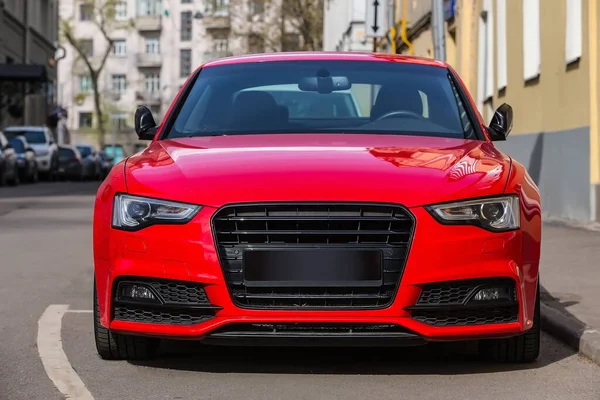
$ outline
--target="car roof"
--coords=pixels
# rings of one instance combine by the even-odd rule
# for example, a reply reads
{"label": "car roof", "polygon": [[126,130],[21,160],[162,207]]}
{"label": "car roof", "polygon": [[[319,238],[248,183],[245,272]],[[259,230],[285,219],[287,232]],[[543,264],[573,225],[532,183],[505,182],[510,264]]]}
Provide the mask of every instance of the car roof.
{"label": "car roof", "polygon": [[291,61],[314,60],[332,60],[390,62],[435,66],[447,68],[447,64],[443,62],[429,58],[392,54],[356,52],[336,52],[314,51],[308,51],[304,52],[289,52],[269,53],[253,54],[238,56],[227,57],[207,62],[202,67],[204,68],[224,65],[263,62]]}
{"label": "car roof", "polygon": [[7,131],[17,131],[22,130],[41,131],[45,131],[45,127],[43,126],[8,126],[10,127],[6,127],[2,130]]}

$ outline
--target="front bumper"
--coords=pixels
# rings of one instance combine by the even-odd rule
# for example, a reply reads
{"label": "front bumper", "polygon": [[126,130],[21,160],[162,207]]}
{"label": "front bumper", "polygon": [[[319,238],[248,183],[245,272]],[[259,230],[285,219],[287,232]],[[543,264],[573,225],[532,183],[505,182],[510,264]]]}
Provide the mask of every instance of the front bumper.
{"label": "front bumper", "polygon": [[[236,305],[226,283],[216,247],[211,222],[216,209],[205,207],[189,224],[178,226],[152,226],[137,232],[126,232],[110,229],[100,238],[99,243],[108,250],[105,257],[97,257],[101,252],[96,251],[95,263],[101,322],[114,331],[129,334],[208,340],[230,340],[237,344],[246,342],[255,343],[267,338],[271,344],[287,339],[312,341],[319,338],[339,339],[338,344],[347,341],[367,343],[374,338],[386,339],[392,342],[418,344],[424,341],[443,341],[516,336],[532,327],[539,264],[522,261],[522,232],[493,233],[471,226],[441,226],[427,211],[419,207],[410,210],[417,222],[409,252],[397,291],[390,305],[379,309],[322,310],[256,309]],[[197,319],[188,324],[169,323],[168,311],[160,322],[138,322],[135,317],[128,320],[116,318],[114,295],[117,282],[130,277],[147,277],[200,283],[213,309],[207,310],[203,319]],[[418,317],[414,309],[424,288],[430,283],[482,280],[506,279],[514,285],[516,300],[515,318],[484,319],[473,322],[472,317],[458,318],[454,314],[450,323],[441,324],[422,316]],[[313,329],[309,336],[290,330],[288,324],[338,325],[336,332],[323,335]],[[393,325],[380,331],[363,331],[359,336],[345,330],[347,324]],[[282,329],[257,332],[253,324],[279,324]],[[239,324],[247,324],[241,330]]]}
{"label": "front bumper", "polygon": [[49,172],[52,166],[52,158],[50,152],[49,154],[41,156],[42,155],[36,155],[36,159],[38,166],[38,171],[43,172]]}

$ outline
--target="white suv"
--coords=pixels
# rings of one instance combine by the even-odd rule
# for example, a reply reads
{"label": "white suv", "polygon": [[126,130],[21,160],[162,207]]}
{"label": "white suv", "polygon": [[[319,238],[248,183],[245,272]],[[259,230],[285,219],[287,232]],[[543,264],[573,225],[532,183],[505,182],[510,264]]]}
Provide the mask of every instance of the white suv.
{"label": "white suv", "polygon": [[36,158],[39,173],[45,178],[52,181],[56,178],[58,170],[58,146],[54,141],[52,134],[49,128],[44,126],[12,126],[4,128],[4,133],[7,138],[18,136],[24,136],[27,141],[36,154]]}

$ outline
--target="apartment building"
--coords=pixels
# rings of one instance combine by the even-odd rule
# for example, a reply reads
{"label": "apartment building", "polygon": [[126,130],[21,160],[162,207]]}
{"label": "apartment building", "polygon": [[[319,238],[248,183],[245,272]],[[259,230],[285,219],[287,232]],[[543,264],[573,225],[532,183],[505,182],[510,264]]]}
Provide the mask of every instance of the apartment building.
{"label": "apartment building", "polygon": [[365,24],[366,0],[324,0],[324,19],[323,46],[325,51],[372,51],[373,48],[372,41],[367,39],[365,35]]}
{"label": "apartment building", "polygon": [[58,37],[58,5],[56,0],[0,0],[0,128],[9,125],[40,125],[45,123],[55,104],[56,64],[54,59]]}
{"label": "apartment building", "polygon": [[[106,142],[111,144],[113,140],[125,145],[132,145],[136,139],[133,133],[133,115],[137,106],[144,104],[151,108],[158,123],[162,118],[182,85],[195,68],[206,61],[232,54],[229,48],[230,24],[227,0],[130,0],[118,1],[115,8],[114,21],[107,33],[115,43],[108,49],[108,42],[93,19],[94,13],[85,2],[74,0],[60,0],[60,15],[63,20],[70,21],[75,37],[80,40],[94,66],[99,65],[107,49],[110,53],[99,79],[103,110],[108,117]],[[69,111],[68,125],[75,142],[98,142],[95,133],[96,121],[92,91],[92,82],[88,70],[74,48],[66,45],[67,55],[59,68],[59,97],[61,105]]]}

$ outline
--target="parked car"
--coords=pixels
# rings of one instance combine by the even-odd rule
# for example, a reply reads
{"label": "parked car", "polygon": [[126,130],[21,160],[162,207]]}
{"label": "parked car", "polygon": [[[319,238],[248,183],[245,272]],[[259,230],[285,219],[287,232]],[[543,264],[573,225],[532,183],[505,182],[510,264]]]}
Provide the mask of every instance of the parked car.
{"label": "parked car", "polygon": [[59,146],[59,160],[58,177],[61,179],[68,179],[81,181],[84,177],[84,167],[82,158],[80,153],[75,146]]}
{"label": "parked car", "polygon": [[11,126],[4,129],[4,132],[7,138],[20,136],[24,136],[30,146],[35,152],[38,165],[38,170],[42,178],[48,180],[52,180],[56,178],[57,174],[59,161],[58,150],[58,145],[54,142],[52,134],[49,128],[44,126]]}
{"label": "parked car", "polygon": [[125,151],[122,145],[105,145],[103,149],[108,156],[112,158],[114,163],[116,164],[121,161],[126,157]]}
{"label": "parked car", "polygon": [[30,146],[24,136],[19,136],[17,137],[12,137],[9,141],[16,153],[19,178],[21,182],[25,182],[34,183],[38,181],[38,170],[36,158],[34,150]]}
{"label": "parked car", "polygon": [[107,155],[105,151],[101,151],[97,154],[99,154],[101,170],[101,178],[104,179],[108,174],[114,165],[113,159]]}
{"label": "parked car", "polygon": [[0,131],[0,186],[7,184],[7,183],[14,186],[19,184],[19,178],[16,153],[4,134]]}
{"label": "parked car", "polygon": [[142,151],[147,148],[147,145],[143,144],[135,144],[134,147],[134,153],[137,153]]}
{"label": "parked car", "polygon": [[[138,107],[134,123],[139,139],[150,142],[147,154],[134,154],[102,183],[96,195],[93,234],[94,263],[93,316],[96,350],[103,359],[137,359],[155,356],[162,338],[196,339],[209,343],[237,345],[373,346],[378,347],[417,345],[442,341],[472,341],[482,357],[501,362],[533,362],[538,358],[541,338],[540,263],[542,209],[539,189],[524,166],[499,148],[513,128],[513,109],[503,102],[488,121],[483,121],[475,103],[453,68],[442,61],[400,55],[340,53],[297,53],[241,56],[233,60],[213,60],[194,72],[170,107],[160,131],[148,107]],[[372,97],[367,89],[361,102],[369,104],[369,114],[349,117],[346,112],[315,118],[312,113],[299,113],[292,119],[270,90],[260,88],[294,84],[304,102],[303,109],[337,108],[338,98],[330,94],[360,85],[379,91]],[[165,260],[178,260],[166,269]]]}
{"label": "parked car", "polygon": [[91,179],[96,180],[100,179],[101,173],[101,168],[99,156],[93,147],[89,145],[78,145],[76,146],[80,153],[82,158],[84,169],[83,175],[84,179]]}

